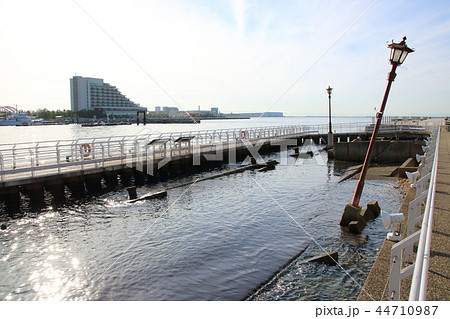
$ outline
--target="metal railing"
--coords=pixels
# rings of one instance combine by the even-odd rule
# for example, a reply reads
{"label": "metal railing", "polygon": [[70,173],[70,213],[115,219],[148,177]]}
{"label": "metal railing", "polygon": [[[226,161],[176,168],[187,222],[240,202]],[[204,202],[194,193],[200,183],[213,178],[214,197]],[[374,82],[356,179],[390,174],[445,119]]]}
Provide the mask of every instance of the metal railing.
{"label": "metal railing", "polygon": [[[84,138],[73,140],[62,140],[27,143],[4,144],[0,145],[0,182],[22,179],[50,174],[58,174],[72,170],[82,170],[89,168],[105,167],[105,165],[126,164],[130,159],[135,160],[147,156],[157,159],[178,155],[195,154],[214,149],[214,145],[229,145],[237,142],[242,143],[268,139],[287,138],[294,135],[310,133],[326,134],[328,125],[292,125],[290,126],[277,126],[211,130],[165,133],[146,132],[130,136],[126,136],[91,138]],[[363,131],[366,123],[335,124],[336,131],[348,131],[359,132]]]}
{"label": "metal railing", "polygon": [[[390,123],[384,124],[384,123],[379,127],[379,132],[384,133],[395,133],[399,134],[404,133],[409,133],[424,134],[428,132],[426,131],[431,131],[430,129],[431,125],[427,125],[426,127],[422,125],[414,124],[400,124]],[[374,124],[372,124],[367,126],[365,131],[368,133],[372,133],[374,128]]]}
{"label": "metal railing", "polygon": [[[440,134],[440,126],[432,135],[428,145],[424,147],[425,155],[416,157],[421,161],[419,169],[421,177],[411,186],[416,188],[416,194],[415,199],[410,202],[408,208],[408,218],[406,226],[406,237],[394,245],[391,250],[389,285],[389,300],[400,300],[401,281],[405,278],[413,275],[409,296],[409,301],[426,300],[428,269],[430,251],[436,182],[438,162],[438,153]],[[413,262],[413,250],[414,246],[418,241],[418,247],[414,264]],[[416,231],[416,226],[422,221],[420,229]],[[408,264],[404,269],[403,264]],[[403,260],[403,250],[405,258]]]}

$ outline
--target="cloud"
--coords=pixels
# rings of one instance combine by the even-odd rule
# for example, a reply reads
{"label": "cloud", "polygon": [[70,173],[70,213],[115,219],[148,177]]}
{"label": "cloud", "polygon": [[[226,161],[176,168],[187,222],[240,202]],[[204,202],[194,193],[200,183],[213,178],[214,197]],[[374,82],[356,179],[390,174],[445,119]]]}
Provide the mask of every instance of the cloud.
{"label": "cloud", "polygon": [[241,38],[244,36],[245,28],[246,21],[245,14],[246,9],[245,0],[232,0],[232,5],[234,16],[236,22],[237,30],[238,37]]}

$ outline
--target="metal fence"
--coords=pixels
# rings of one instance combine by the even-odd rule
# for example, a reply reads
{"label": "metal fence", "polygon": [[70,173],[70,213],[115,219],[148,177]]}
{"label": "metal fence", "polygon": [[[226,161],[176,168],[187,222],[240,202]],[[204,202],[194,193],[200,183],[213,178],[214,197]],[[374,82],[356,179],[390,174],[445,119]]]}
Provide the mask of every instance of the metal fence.
{"label": "metal fence", "polygon": [[[130,136],[124,136],[93,138],[85,138],[73,140],[62,140],[27,143],[4,144],[0,145],[0,182],[30,178],[40,175],[53,174],[58,174],[72,170],[102,167],[106,165],[123,164],[128,160],[144,156],[151,156],[155,159],[170,156],[188,154],[205,151],[217,144],[227,145],[231,143],[269,139],[284,138],[298,134],[311,132],[326,134],[328,125],[290,125],[292,126],[262,127],[257,127],[233,129],[224,129],[167,133],[142,133]],[[336,132],[363,132],[366,122],[334,125]]]}
{"label": "metal fence", "polygon": [[[408,208],[408,218],[406,228],[406,237],[402,240],[394,245],[391,250],[389,288],[389,300],[399,300],[401,291],[401,282],[403,279],[413,275],[409,297],[409,301],[422,301],[426,299],[427,284],[432,228],[438,159],[438,153],[440,134],[440,127],[432,135],[426,146],[423,147],[425,152],[424,156],[417,156],[418,161],[420,161],[419,171],[421,175],[416,175],[417,181],[411,185],[416,188],[416,194],[415,199],[410,202]],[[418,241],[418,247],[415,260],[413,263],[413,250],[414,246]],[[415,230],[420,223],[421,221],[421,226],[419,230]]]}

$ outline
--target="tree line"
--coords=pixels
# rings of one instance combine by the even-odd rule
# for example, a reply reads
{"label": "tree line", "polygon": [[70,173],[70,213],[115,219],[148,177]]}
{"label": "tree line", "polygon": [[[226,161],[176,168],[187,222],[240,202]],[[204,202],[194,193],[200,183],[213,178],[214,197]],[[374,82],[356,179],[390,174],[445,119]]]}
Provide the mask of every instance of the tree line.
{"label": "tree line", "polygon": [[35,111],[29,111],[27,112],[29,116],[40,118],[44,120],[54,120],[57,116],[68,117],[95,118],[93,117],[99,118],[103,118],[107,115],[101,110],[82,110],[78,112],[75,112],[71,110],[49,110],[45,108],[43,109],[38,109]]}

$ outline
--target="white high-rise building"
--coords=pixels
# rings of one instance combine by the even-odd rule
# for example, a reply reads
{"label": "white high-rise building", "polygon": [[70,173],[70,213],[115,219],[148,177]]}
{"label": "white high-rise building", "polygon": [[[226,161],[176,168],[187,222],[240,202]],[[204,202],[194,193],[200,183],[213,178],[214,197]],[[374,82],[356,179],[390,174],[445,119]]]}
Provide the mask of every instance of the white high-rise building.
{"label": "white high-rise building", "polygon": [[109,115],[136,115],[137,111],[146,111],[147,109],[133,102],[118,90],[116,87],[104,82],[103,79],[75,76],[70,79],[71,105],[71,111],[78,112],[82,110],[102,110]]}

